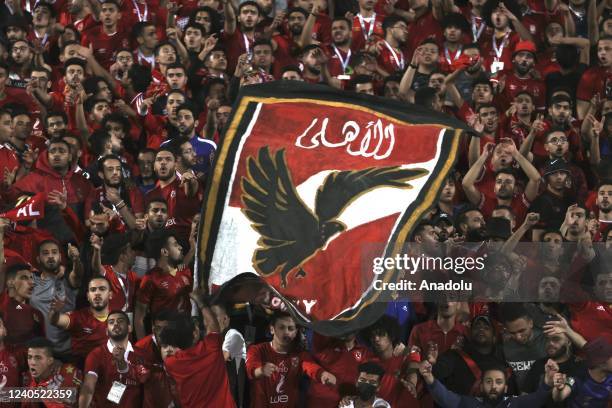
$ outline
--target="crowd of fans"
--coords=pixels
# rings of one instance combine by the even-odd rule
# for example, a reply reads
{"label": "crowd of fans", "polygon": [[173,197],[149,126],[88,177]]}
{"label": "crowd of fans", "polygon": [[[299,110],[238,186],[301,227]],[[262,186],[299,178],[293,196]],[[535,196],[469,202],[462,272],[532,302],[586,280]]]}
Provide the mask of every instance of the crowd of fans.
{"label": "crowd of fans", "polygon": [[[0,12],[0,388],[74,389],[76,398],[21,402],[3,398],[7,406],[152,407],[508,407],[608,407],[612,386],[612,0],[334,0],[176,0],[2,0]],[[291,315],[260,304],[209,304],[193,272],[198,225],[206,179],[240,87],[275,81],[301,81],[398,100],[398,107],[406,101],[461,119],[475,131],[461,135],[459,158],[433,209],[414,231],[408,251],[434,256],[459,247],[472,253],[495,254],[479,280],[485,296],[475,302],[447,295],[421,302],[390,301],[385,315],[370,328],[338,338],[327,338],[297,326]]]}

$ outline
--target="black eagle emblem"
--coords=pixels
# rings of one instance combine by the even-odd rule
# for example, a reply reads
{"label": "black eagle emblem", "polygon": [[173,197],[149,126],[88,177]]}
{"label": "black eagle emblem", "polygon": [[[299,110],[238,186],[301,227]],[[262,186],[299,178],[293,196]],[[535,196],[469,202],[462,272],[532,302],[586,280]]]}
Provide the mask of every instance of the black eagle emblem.
{"label": "black eagle emblem", "polygon": [[261,235],[252,260],[254,268],[264,277],[280,273],[282,288],[287,286],[287,274],[296,269],[296,277],[305,276],[302,265],[324,247],[331,237],[346,230],[346,225],[337,219],[347,206],[365,192],[380,187],[412,188],[408,181],[422,177],[429,172],[424,169],[406,169],[396,166],[349,171],[336,171],[329,174],[317,191],[314,214],[298,195],[285,159],[285,149],[280,149],[272,156],[267,146],[258,151],[258,157],[247,157],[246,176],[241,179],[243,212],[251,222],[252,227]]}

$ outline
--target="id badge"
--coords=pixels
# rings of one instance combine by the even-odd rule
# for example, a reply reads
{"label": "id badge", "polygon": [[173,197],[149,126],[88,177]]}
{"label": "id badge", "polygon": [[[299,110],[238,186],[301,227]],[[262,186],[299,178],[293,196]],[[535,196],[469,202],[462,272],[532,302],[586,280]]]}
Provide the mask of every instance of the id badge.
{"label": "id badge", "polygon": [[114,381],[112,386],[107,396],[107,400],[108,400],[116,404],[119,404],[122,397],[127,387],[126,385],[117,381]]}
{"label": "id badge", "polygon": [[491,73],[494,74],[499,71],[502,71],[504,68],[504,62],[498,61],[496,61],[491,64]]}
{"label": "id badge", "polygon": [[344,74],[343,75],[339,75],[338,74],[337,79],[342,80],[350,80],[352,76]]}
{"label": "id badge", "polygon": [[134,323],[134,319],[133,314],[135,313],[131,312],[126,312],[127,315],[129,319],[130,325],[133,325]]}

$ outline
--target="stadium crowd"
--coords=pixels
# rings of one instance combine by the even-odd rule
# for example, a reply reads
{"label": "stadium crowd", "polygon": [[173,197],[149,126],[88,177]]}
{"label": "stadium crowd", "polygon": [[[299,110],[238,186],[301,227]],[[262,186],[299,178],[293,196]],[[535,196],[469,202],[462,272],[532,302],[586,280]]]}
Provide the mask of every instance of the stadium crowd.
{"label": "stadium crowd", "polygon": [[[75,389],[72,399],[58,397],[40,402],[3,399],[5,406],[40,407],[399,407],[610,407],[612,386],[612,1],[604,0],[245,0],[2,0],[0,12],[0,388]],[[390,301],[385,315],[370,328],[338,338],[326,338],[296,325],[291,315],[262,304],[211,304],[193,271],[203,191],[239,89],[270,81],[303,81],[424,106],[462,120],[475,130],[462,134],[458,160],[433,209],[412,233],[410,251],[436,256],[451,250],[494,253],[479,281],[486,296],[477,300],[446,295],[433,298]],[[442,276],[446,271],[418,271]]]}

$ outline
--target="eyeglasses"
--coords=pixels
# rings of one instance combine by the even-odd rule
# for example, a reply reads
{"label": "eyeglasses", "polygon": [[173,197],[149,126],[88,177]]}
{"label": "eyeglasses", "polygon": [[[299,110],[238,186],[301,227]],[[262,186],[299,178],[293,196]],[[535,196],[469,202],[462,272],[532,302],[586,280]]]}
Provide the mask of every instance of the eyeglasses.
{"label": "eyeglasses", "polygon": [[556,138],[558,137],[554,137],[549,140],[549,143],[554,144],[562,144],[568,142],[568,140],[566,137],[562,137]]}

